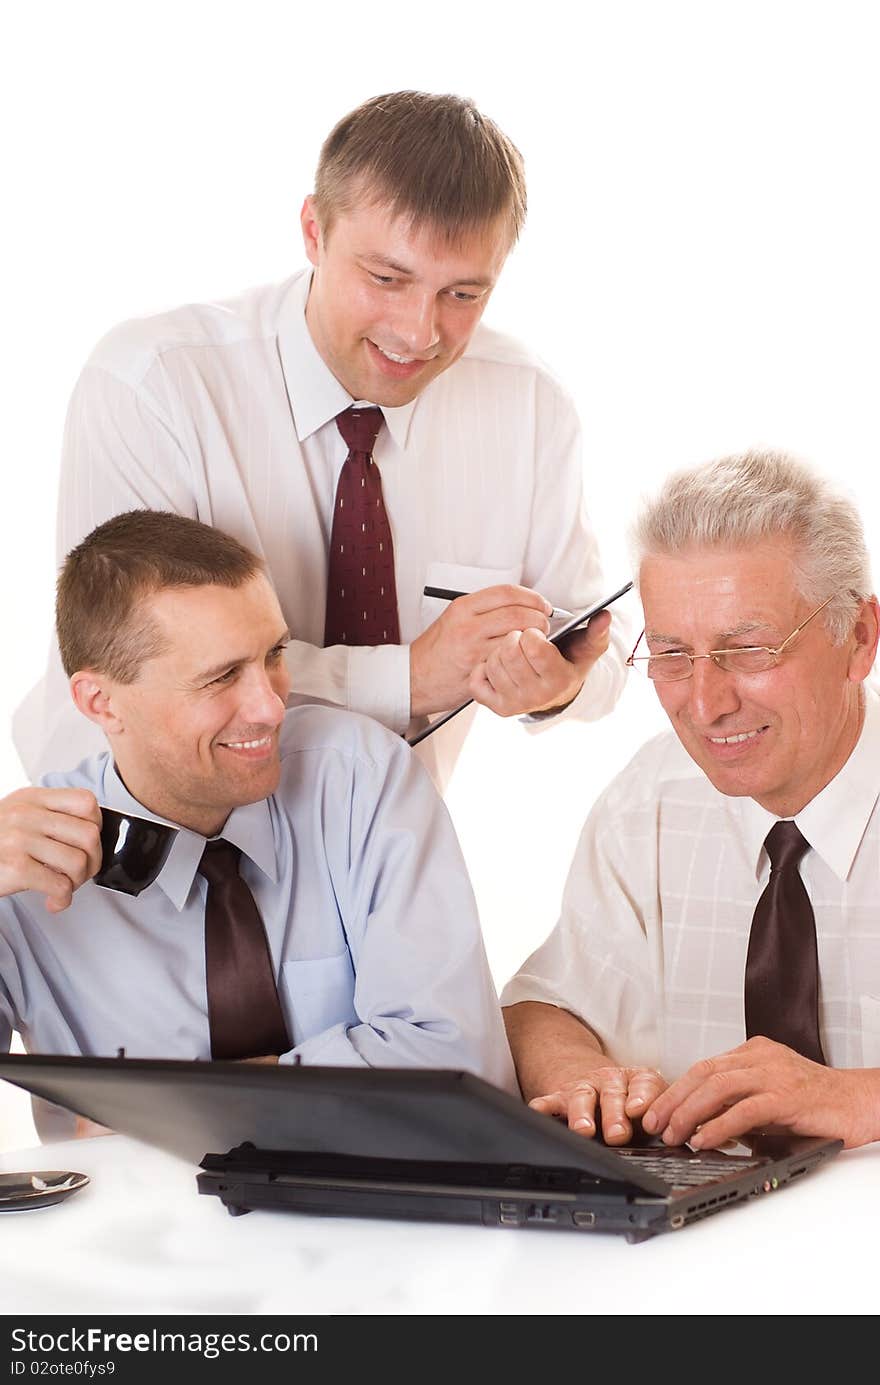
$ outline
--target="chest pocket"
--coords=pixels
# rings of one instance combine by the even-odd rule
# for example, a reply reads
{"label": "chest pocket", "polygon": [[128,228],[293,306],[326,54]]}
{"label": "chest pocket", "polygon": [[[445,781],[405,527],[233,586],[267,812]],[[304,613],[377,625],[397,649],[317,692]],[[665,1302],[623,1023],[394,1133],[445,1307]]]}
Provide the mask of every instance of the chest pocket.
{"label": "chest pocket", "polygon": [[[448,589],[466,593],[474,592],[484,588],[509,583],[520,584],[521,566],[502,568],[481,567],[432,562],[426,567],[424,585]],[[448,601],[439,598],[423,596],[421,603],[422,629],[433,623],[448,607]]]}
{"label": "chest pocket", "polygon": [[349,950],[345,949],[342,953],[324,958],[289,960],[283,964],[281,976],[288,1002],[287,1012],[292,1021],[294,1046],[340,1023],[350,1024],[359,1022],[354,1007],[354,991],[355,977]]}

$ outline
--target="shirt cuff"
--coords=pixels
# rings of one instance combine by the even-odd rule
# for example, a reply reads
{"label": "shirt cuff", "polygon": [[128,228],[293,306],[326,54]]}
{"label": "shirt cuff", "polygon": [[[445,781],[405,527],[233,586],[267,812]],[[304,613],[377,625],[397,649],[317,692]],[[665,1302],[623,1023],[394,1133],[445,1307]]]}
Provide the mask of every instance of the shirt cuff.
{"label": "shirt cuff", "polygon": [[404,734],[409,724],[411,696],[410,683],[410,645],[384,645],[373,647],[352,646],[348,650],[347,691],[347,704],[350,709],[374,718],[398,734]]}

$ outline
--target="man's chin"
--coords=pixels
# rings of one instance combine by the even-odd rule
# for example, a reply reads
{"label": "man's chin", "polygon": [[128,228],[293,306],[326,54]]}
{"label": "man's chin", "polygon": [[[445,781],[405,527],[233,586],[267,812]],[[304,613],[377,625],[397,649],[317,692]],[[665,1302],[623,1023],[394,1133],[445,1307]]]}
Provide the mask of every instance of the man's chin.
{"label": "man's chin", "polygon": [[403,392],[397,392],[393,395],[386,392],[375,392],[371,399],[372,402],[383,408],[396,408],[408,405],[421,393],[424,387],[420,385],[419,387],[412,387]]}
{"label": "man's chin", "polygon": [[274,793],[280,781],[280,763],[276,762],[271,766],[252,766],[249,773],[247,767],[242,767],[242,772],[235,776],[235,781],[227,784],[228,792],[223,795],[227,809],[230,813],[235,808],[258,802]]}
{"label": "man's chin", "polygon": [[365,381],[362,393],[358,397],[369,400],[369,402],[383,408],[393,408],[405,406],[413,401],[435,376],[426,372],[408,381],[389,382],[380,376],[376,376],[370,381]]}
{"label": "man's chin", "polygon": [[754,771],[753,766],[748,770],[730,765],[726,766],[710,761],[698,760],[692,757],[718,792],[728,797],[749,797],[760,799],[762,791],[762,779]]}
{"label": "man's chin", "polygon": [[730,797],[757,796],[760,792],[759,777],[755,772],[756,766],[724,764],[705,752],[705,748],[700,744],[698,752],[689,738],[678,737],[689,757],[702,772],[718,792]]}
{"label": "man's chin", "polygon": [[718,792],[729,797],[757,797],[757,793],[753,785],[746,784],[742,780],[738,780],[729,774],[709,773],[708,769],[703,771]]}

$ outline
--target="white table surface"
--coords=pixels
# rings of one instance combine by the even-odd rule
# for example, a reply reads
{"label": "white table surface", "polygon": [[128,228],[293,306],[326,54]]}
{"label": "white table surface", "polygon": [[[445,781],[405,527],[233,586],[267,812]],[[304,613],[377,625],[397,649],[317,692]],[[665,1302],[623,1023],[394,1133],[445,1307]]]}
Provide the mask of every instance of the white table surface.
{"label": "white table surface", "polygon": [[33,1211],[0,1213],[4,1265],[0,1309],[4,1314],[438,1314],[875,1314],[878,1306],[875,1239],[880,1219],[880,1144],[842,1154],[791,1186],[635,1246],[618,1236],[306,1216],[296,1213],[258,1211],[232,1218],[217,1197],[197,1194],[195,1167],[117,1134],[1,1155],[1,1170],[61,1168],[85,1172],[93,1181],[63,1203]]}

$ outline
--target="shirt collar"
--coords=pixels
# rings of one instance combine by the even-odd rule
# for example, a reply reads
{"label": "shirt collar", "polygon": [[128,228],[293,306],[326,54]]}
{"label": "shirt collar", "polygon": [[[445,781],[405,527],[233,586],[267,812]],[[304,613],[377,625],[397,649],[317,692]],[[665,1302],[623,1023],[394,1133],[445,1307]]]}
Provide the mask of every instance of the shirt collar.
{"label": "shirt collar", "polygon": [[[846,880],[880,792],[877,769],[880,758],[880,699],[873,687],[864,684],[865,715],[859,738],[850,756],[835,777],[793,819],[811,847],[842,882]],[[730,799],[732,811],[738,819],[750,866],[758,879],[765,869],[766,855],[763,851],[763,843],[769,830],[778,818],[751,799]]]}
{"label": "shirt collar", "polygon": [[802,833],[839,879],[846,880],[880,792],[877,769],[880,759],[880,700],[872,689],[864,686],[864,720],[859,739],[847,761],[832,781],[795,818]]}
{"label": "shirt collar", "polygon": [[[146,808],[130,794],[119,775],[112,758],[108,756],[105,766],[100,799],[109,807],[141,816],[153,821],[167,823],[177,828],[177,835],[156,882],[179,913],[186,904],[207,839],[195,832],[171,822]],[[265,798],[233,810],[223,828],[221,836],[235,845],[275,884],[279,877],[272,819],[269,800]]]}
{"label": "shirt collar", "polygon": [[[306,322],[305,310],[312,279],[312,271],[304,271],[292,280],[282,303],[279,315],[278,342],[281,365],[298,440],[302,442],[356,402],[327,366],[314,343]],[[413,413],[417,403],[416,399],[399,407],[383,407],[382,412],[389,432],[396,446],[402,450],[406,447]]]}

